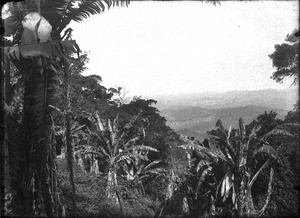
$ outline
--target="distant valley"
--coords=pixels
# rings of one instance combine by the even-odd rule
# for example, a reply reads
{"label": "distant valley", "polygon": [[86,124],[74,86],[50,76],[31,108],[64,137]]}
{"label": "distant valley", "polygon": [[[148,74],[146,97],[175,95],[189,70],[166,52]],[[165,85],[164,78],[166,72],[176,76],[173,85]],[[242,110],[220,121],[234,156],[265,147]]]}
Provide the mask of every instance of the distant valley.
{"label": "distant valley", "polygon": [[214,128],[215,124],[218,119],[221,119],[226,127],[232,126],[236,127],[239,118],[242,117],[246,125],[266,111],[276,111],[278,118],[284,118],[288,111],[292,109],[298,98],[298,89],[284,90],[278,90],[266,89],[268,90],[248,91],[236,91],[221,93],[208,92],[204,93],[196,94],[171,95],[165,96],[153,96],[152,98],[158,101],[156,107],[161,111],[161,115],[167,119],[167,124],[177,132],[184,135],[193,136],[198,139],[202,140],[206,136],[205,132]]}
{"label": "distant valley", "polygon": [[[242,117],[246,125],[266,111],[268,112],[273,109],[263,107],[251,105],[246,106],[229,108],[210,109],[206,109],[199,107],[194,107],[192,106],[185,108],[174,110],[170,109],[162,110],[161,113],[167,120],[168,125],[178,132],[180,134],[191,136],[193,136],[196,138],[201,139],[205,136],[205,132],[213,129],[217,120],[221,119],[223,123],[227,128],[231,125],[233,127],[237,127],[238,118]],[[281,109],[272,110],[278,113],[278,118],[284,118],[288,111]]]}

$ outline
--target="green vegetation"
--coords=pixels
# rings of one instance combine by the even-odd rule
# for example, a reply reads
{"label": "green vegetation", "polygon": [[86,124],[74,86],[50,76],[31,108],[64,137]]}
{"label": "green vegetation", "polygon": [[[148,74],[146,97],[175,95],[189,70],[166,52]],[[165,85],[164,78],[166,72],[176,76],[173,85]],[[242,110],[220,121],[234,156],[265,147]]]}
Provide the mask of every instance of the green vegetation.
{"label": "green vegetation", "polygon": [[[299,184],[299,101],[283,120],[278,119],[273,111],[262,114],[246,126],[241,117],[238,121],[238,128],[225,128],[221,120],[218,120],[214,129],[207,132],[207,136],[202,142],[190,137],[179,135],[166,124],[166,120],[155,107],[156,100],[135,97],[129,101],[122,95],[122,88],[107,88],[101,85],[102,79],[99,75],[82,76],[89,54],[79,54],[80,50],[69,30],[62,36],[62,31],[72,20],[81,21],[90,15],[102,12],[112,5],[128,5],[126,1],[54,1],[54,9],[49,15],[49,2],[42,1],[29,1],[11,5],[10,11],[12,15],[5,19],[6,36],[13,34],[13,40],[4,42],[5,55],[2,86],[4,93],[2,100],[2,108],[4,115],[2,157],[4,168],[4,182],[1,186],[4,194],[4,203],[3,214],[7,216],[69,216],[74,217],[99,216],[129,216],[142,217],[165,216],[191,216],[195,217],[226,216],[299,216],[299,192],[293,188]],[[36,10],[52,24],[52,38],[40,43],[44,39],[37,30],[40,26],[36,26],[34,33],[28,28],[25,35],[19,19]],[[276,54],[270,57],[276,59]]]}

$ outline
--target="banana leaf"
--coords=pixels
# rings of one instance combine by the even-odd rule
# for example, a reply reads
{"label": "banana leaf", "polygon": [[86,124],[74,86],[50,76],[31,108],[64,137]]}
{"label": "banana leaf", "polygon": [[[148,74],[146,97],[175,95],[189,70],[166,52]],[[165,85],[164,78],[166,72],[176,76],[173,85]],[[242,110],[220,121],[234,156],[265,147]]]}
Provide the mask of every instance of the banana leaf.
{"label": "banana leaf", "polygon": [[55,41],[35,44],[21,45],[9,47],[4,47],[4,54],[8,56],[9,58],[13,58],[19,60],[20,60],[20,55],[25,58],[29,58],[41,56],[50,57],[54,56],[59,57],[64,57],[65,53],[70,53],[68,52],[77,53],[77,55],[79,55],[80,49],[75,40],[72,40],[68,41]]}

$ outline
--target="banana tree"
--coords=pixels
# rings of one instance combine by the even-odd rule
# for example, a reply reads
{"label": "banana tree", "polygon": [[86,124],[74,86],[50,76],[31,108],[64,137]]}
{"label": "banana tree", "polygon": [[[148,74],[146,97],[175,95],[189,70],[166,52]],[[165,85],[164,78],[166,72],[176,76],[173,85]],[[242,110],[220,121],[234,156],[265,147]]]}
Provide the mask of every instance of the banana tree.
{"label": "banana tree", "polygon": [[[18,199],[25,198],[25,203],[23,210],[26,214],[39,213],[41,206],[40,202],[44,202],[46,214],[50,216],[58,212],[54,207],[56,199],[54,190],[56,189],[55,162],[54,163],[55,156],[53,127],[52,116],[52,109],[49,105],[54,105],[54,92],[55,76],[58,70],[53,59],[56,55],[61,56],[57,53],[46,56],[41,52],[45,46],[51,48],[57,48],[55,43],[48,42],[43,46],[42,44],[37,44],[12,47],[9,47],[6,54],[12,59],[19,69],[22,74],[25,85],[24,100],[24,108],[22,122],[22,126],[24,137],[21,144],[15,146],[23,146],[22,155],[25,158],[22,160],[24,169],[22,174],[25,182],[21,184],[16,183],[15,189],[19,186],[23,187],[22,191],[18,192]],[[60,43],[64,46],[58,50],[62,54],[68,50],[64,43]],[[25,44],[27,35],[24,35]],[[11,153],[15,151],[11,150]]]}
{"label": "banana tree", "polygon": [[[292,136],[289,132],[285,130],[288,126],[296,124],[285,124],[277,127],[265,135],[259,138],[256,136],[256,132],[260,129],[260,126],[255,126],[252,130],[249,136],[246,136],[242,118],[239,121],[239,128],[235,131],[231,127],[227,131],[223,126],[222,121],[218,120],[216,125],[218,129],[209,132],[210,139],[208,148],[201,144],[196,144],[191,141],[181,146],[185,149],[195,151],[200,156],[200,160],[197,165],[197,172],[202,168],[204,169],[198,181],[197,190],[203,182],[205,177],[211,169],[213,163],[223,163],[223,167],[221,166],[217,167],[224,170],[223,178],[218,183],[215,196],[211,196],[213,201],[220,197],[222,201],[230,204],[230,210],[234,211],[235,216],[247,216],[262,215],[268,204],[272,190],[272,184],[274,173],[273,167],[270,170],[270,176],[268,186],[268,194],[264,206],[259,210],[255,209],[252,198],[251,192],[251,188],[261,172],[265,169],[272,163],[272,159],[281,164],[281,161],[277,153],[268,142],[268,138],[272,135],[283,134],[288,136]],[[265,154],[269,157],[261,164],[256,164],[256,161],[260,154]],[[212,203],[211,213],[216,213],[216,208]],[[198,193],[196,190],[196,196]]]}
{"label": "banana tree", "polygon": [[138,132],[132,138],[128,139],[129,132],[131,131],[139,115],[133,116],[127,124],[121,125],[120,122],[120,117],[119,113],[113,118],[100,118],[100,117],[97,111],[95,115],[97,122],[97,126],[98,130],[90,131],[91,136],[94,141],[93,151],[85,152],[85,154],[92,154],[97,156],[105,160],[107,164],[107,175],[106,194],[107,198],[111,199],[120,205],[121,212],[123,213],[122,206],[119,194],[118,187],[118,176],[117,172],[122,169],[123,165],[135,165],[141,161],[147,160],[147,153],[151,151],[152,152],[156,152],[157,150],[149,146],[144,145],[137,142],[141,140],[143,134]]}
{"label": "banana tree", "polygon": [[187,204],[187,200],[185,194],[187,190],[187,181],[190,176],[193,176],[189,170],[190,166],[188,155],[183,148],[176,145],[171,147],[171,152],[167,160],[167,165],[163,171],[162,174],[164,177],[167,184],[165,195],[165,199],[161,203],[156,213],[157,216],[172,215],[176,215],[183,213],[188,213],[189,209]]}
{"label": "banana tree", "polygon": [[[214,167],[219,166],[220,162],[218,157],[219,153],[211,148],[204,147],[203,143],[198,142],[188,139],[184,139],[185,144],[179,146],[184,149],[188,152],[190,165],[189,169],[192,175],[189,180],[188,185],[188,193],[187,191],[190,213],[191,216],[205,216],[206,213],[210,213],[210,215],[215,215],[215,204],[214,206],[215,196],[214,198],[215,190],[216,178],[214,174]],[[199,204],[203,205],[199,209]]]}
{"label": "banana tree", "polygon": [[[255,126],[248,137],[245,133],[245,126],[241,117],[239,120],[239,127],[235,131],[230,127],[228,131],[224,129],[222,122],[219,120],[216,125],[218,130],[210,132],[210,144],[219,150],[218,157],[223,161],[227,168],[224,177],[219,183],[216,196],[217,196],[219,192],[224,202],[228,199],[231,202],[232,208],[236,216],[255,216],[263,214],[263,213],[267,206],[272,192],[272,186],[274,171],[271,164],[273,159],[274,160],[281,165],[281,161],[276,151],[268,142],[268,136],[275,134],[282,134],[290,136],[292,135],[281,126],[275,128],[264,136],[259,138],[255,135],[260,128],[260,126]],[[269,178],[267,198],[263,207],[258,211],[254,206],[251,191],[253,185],[262,170],[266,169],[268,165],[271,165]],[[256,161],[260,154],[264,154],[268,157],[262,164]]]}
{"label": "banana tree", "polygon": [[[132,162],[126,161],[123,168],[126,174],[127,181],[129,181],[136,186],[138,186],[139,193],[143,195],[145,194],[145,191],[143,183],[144,182],[149,179],[154,179],[160,176],[163,176],[165,171],[164,168],[160,167],[161,161],[162,160],[158,160],[145,164],[138,160],[139,161]],[[148,160],[147,157],[144,159]]]}

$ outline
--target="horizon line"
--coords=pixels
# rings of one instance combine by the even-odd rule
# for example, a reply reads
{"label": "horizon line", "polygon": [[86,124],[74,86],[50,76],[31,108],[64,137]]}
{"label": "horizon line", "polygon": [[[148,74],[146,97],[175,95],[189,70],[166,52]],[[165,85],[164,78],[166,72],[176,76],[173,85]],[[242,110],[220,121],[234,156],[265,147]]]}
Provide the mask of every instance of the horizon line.
{"label": "horizon line", "polygon": [[235,90],[217,91],[208,91],[190,92],[184,92],[172,93],[158,94],[134,95],[128,95],[128,97],[132,97],[139,96],[144,98],[147,97],[158,97],[169,96],[184,95],[203,94],[207,94],[211,93],[218,94],[222,94],[234,92],[247,92],[264,91],[268,91],[266,90],[273,91],[298,91],[299,87],[300,86],[296,85],[295,86],[287,88],[282,89],[278,88],[271,88],[259,89],[255,89],[249,90],[251,89],[239,90]]}

